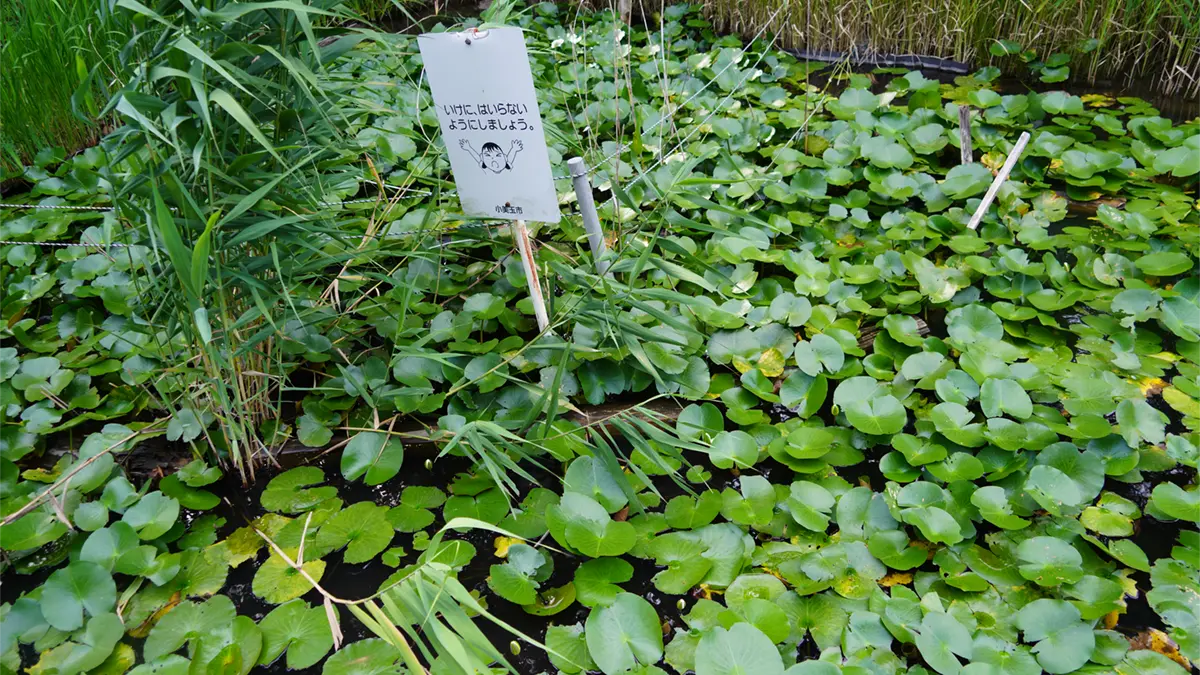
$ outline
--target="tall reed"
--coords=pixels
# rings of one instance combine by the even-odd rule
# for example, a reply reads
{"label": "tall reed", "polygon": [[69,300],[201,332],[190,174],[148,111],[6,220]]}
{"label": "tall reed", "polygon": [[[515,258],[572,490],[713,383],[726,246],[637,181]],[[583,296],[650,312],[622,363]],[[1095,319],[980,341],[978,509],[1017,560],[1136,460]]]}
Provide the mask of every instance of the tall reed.
{"label": "tall reed", "polygon": [[[995,59],[987,50],[996,39],[1011,39],[1044,57],[1056,52],[1071,53],[1074,75],[1121,84],[1147,79],[1161,94],[1200,95],[1200,0],[1029,0],[790,0],[769,30],[780,32],[780,46],[814,50],[847,51],[854,47],[881,53],[931,55],[982,65],[1017,65]],[[703,8],[719,28],[747,34],[753,34],[779,7],[779,0],[705,0]],[[1100,43],[1090,51],[1080,49],[1084,42],[1094,38]]]}
{"label": "tall reed", "polygon": [[79,96],[73,111],[72,96],[94,68],[96,73],[87,89],[92,101],[103,102],[103,97],[118,68],[119,53],[130,37],[130,24],[117,20],[105,0],[7,0],[0,5],[0,167],[7,173],[30,161],[43,147],[62,147],[69,152],[95,143],[106,129],[85,97]]}

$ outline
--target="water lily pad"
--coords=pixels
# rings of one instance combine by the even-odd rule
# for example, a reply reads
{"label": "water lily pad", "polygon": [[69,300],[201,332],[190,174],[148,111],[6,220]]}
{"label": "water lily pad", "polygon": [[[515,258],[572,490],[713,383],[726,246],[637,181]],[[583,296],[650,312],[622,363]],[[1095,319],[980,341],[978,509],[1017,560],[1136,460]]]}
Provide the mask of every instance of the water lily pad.
{"label": "water lily pad", "polygon": [[[256,570],[252,583],[252,590],[255,595],[272,604],[281,604],[304,595],[313,588],[313,584],[276,553],[272,552],[271,556]],[[315,581],[319,582],[327,564],[322,560],[306,560],[302,566],[304,572]],[[285,551],[295,561],[296,550]]]}
{"label": "water lily pad", "polygon": [[1090,625],[1082,622],[1079,611],[1071,604],[1061,600],[1044,598],[1032,601],[1015,615],[1015,624],[1022,631],[1027,642],[1036,642],[1034,650],[1038,663],[1046,672],[1057,674],[1072,672],[1086,663],[1095,647],[1095,637]]}
{"label": "water lily pad", "polygon": [[499,524],[508,513],[509,507],[503,493],[497,488],[491,488],[472,496],[456,495],[447,499],[443,508],[443,516],[446,521],[461,517],[470,518],[493,524]]}
{"label": "water lily pad", "polygon": [[231,600],[227,596],[218,595],[202,603],[187,601],[182,602],[165,614],[152,628],[143,647],[143,658],[148,662],[153,662],[175,652],[190,641],[200,639],[232,624],[236,616],[236,611]]}
{"label": "water lily pad", "polygon": [[633,594],[620,593],[610,606],[593,608],[584,625],[589,654],[599,669],[607,675],[615,675],[634,668],[639,664],[650,665],[657,663],[663,654],[663,638],[657,614],[647,601]]}
{"label": "water lily pad", "polygon": [[159,487],[163,494],[175,500],[183,507],[194,510],[206,510],[216,507],[220,502],[219,498],[212,492],[188,486],[177,474],[172,474],[159,481]]}
{"label": "water lily pad", "polygon": [[634,567],[624,560],[615,558],[603,558],[585,562],[576,569],[574,577],[574,585],[577,598],[581,604],[591,607],[610,605],[622,590],[617,584],[626,582],[633,578]]}
{"label": "water lily pad", "polygon": [[552,532],[565,544],[591,557],[614,556],[627,552],[636,542],[636,530],[630,523],[612,520],[603,506],[591,498],[577,493],[568,492],[563,495],[558,506],[550,506],[547,511],[547,521]]}
{"label": "water lily pad", "polygon": [[72,631],[84,626],[84,615],[98,616],[113,611],[116,601],[116,585],[110,573],[94,562],[73,562],[50,575],[42,587],[41,606],[43,616],[50,625],[62,631]]}
{"label": "water lily pad", "polygon": [[547,652],[552,664],[567,675],[574,675],[586,670],[595,670],[596,666],[588,653],[582,624],[577,623],[569,626],[552,625],[547,628],[544,643],[547,647]]}
{"label": "water lily pad", "polygon": [[570,608],[576,600],[576,591],[573,583],[568,583],[563,586],[541,590],[533,603],[521,606],[524,612],[535,616],[552,616],[560,613]]}
{"label": "water lily pad", "polygon": [[585,455],[577,458],[569,464],[564,480],[564,490],[579,493],[595,499],[610,513],[618,511],[628,503],[628,499],[617,480],[602,462],[594,457]]}
{"label": "water lily pad", "polygon": [[122,520],[133,528],[142,540],[150,540],[158,538],[167,532],[174,524],[179,515],[180,503],[175,499],[168,497],[158,490],[145,495],[135,504],[127,510],[123,516]]}
{"label": "water lily pad", "polygon": [[170,654],[137,666],[128,672],[128,675],[188,675],[191,664],[190,659],[174,654]]}
{"label": "water lily pad", "polygon": [[487,582],[492,591],[501,597],[518,605],[531,605],[536,601],[539,584],[548,579],[553,571],[553,561],[545,552],[527,545],[518,543],[510,546],[504,563],[491,566]]}
{"label": "water lily pad", "polygon": [[1182,520],[1195,523],[1200,523],[1200,492],[1195,489],[1186,490],[1172,483],[1161,483],[1153,488],[1149,508],[1156,514],[1162,514],[1168,518]]}
{"label": "water lily pad", "polygon": [[341,471],[347,480],[356,480],[361,477],[367,485],[378,485],[394,477],[400,470],[404,456],[403,445],[399,438],[390,436],[386,433],[373,431],[358,432],[347,444],[341,457]]}
{"label": "water lily pad", "polygon": [[970,660],[973,651],[972,633],[956,619],[946,613],[932,612],[924,616],[917,633],[916,644],[923,658],[932,668],[943,675],[948,675],[960,672],[961,666],[956,656]]}
{"label": "water lily pad", "polygon": [[367,562],[384,550],[391,542],[395,533],[392,525],[387,518],[387,509],[370,502],[357,502],[336,513],[321,525],[316,537],[316,547],[323,551],[334,551],[345,547],[344,561],[351,564]]}
{"label": "water lily pad", "polygon": [[323,675],[402,675],[408,671],[403,667],[400,651],[380,638],[367,638],[346,645],[329,657],[322,668]]}
{"label": "water lily pad", "polygon": [[696,675],[782,675],[784,671],[783,662],[773,643],[761,630],[747,623],[738,623],[727,629],[717,627],[702,638],[696,651]]}
{"label": "water lily pad", "polygon": [[268,665],[287,651],[287,668],[292,669],[303,669],[314,665],[328,653],[334,644],[329,621],[324,607],[310,607],[304,600],[294,599],[278,606],[263,618],[259,625],[263,635],[263,647],[258,660],[259,665]]}
{"label": "water lily pad", "polygon": [[209,466],[204,460],[193,460],[181,468],[175,473],[188,487],[198,488],[215,482],[221,478],[222,474],[220,469],[214,466]]}
{"label": "water lily pad", "polygon": [[124,625],[116,614],[109,612],[95,615],[88,620],[84,630],[73,635],[71,639],[43,653],[37,663],[28,671],[32,673],[81,673],[90,671],[101,666],[114,650],[124,633]]}
{"label": "water lily pad", "polygon": [[715,436],[709,451],[710,460],[717,468],[729,468],[735,466],[742,468],[747,468],[754,465],[757,460],[759,450],[754,438],[745,432],[739,430],[731,432],[723,431]]}
{"label": "water lily pad", "polygon": [[291,469],[271,479],[261,497],[261,502],[264,509],[286,513],[300,513],[313,509],[323,501],[337,496],[337,489],[331,486],[307,487],[325,481],[325,476],[321,469],[313,466],[304,466]]}

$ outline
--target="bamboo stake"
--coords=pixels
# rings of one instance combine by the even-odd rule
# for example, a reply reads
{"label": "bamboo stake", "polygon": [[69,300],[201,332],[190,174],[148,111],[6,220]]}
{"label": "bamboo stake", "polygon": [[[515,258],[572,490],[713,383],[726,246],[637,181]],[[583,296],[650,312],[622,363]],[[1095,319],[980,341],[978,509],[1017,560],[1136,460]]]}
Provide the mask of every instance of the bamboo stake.
{"label": "bamboo stake", "polygon": [[972,139],[970,131],[970,119],[971,115],[970,108],[965,105],[960,105],[958,109],[959,116],[960,156],[962,164],[968,164],[973,162],[973,154]]}
{"label": "bamboo stake", "polygon": [[1007,179],[1030,139],[1030,134],[1023,131],[1013,148],[968,224],[968,228],[975,231],[991,203],[994,199],[1000,187]]}
{"label": "bamboo stake", "polygon": [[522,259],[530,294],[534,307],[535,314],[540,331],[545,332],[549,325],[549,321],[544,298],[542,292],[535,262],[533,258],[528,232],[524,221],[519,219],[514,221],[514,236]]}

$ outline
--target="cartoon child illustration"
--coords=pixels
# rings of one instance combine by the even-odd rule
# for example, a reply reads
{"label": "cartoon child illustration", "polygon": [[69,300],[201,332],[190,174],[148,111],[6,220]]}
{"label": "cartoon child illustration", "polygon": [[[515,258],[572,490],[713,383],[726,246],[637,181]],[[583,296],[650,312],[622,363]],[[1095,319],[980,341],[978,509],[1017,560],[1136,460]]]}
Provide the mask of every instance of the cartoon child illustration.
{"label": "cartoon child illustration", "polygon": [[514,140],[506,154],[497,143],[491,142],[486,142],[478,153],[467,139],[460,139],[459,146],[470,154],[475,162],[479,163],[482,169],[489,170],[497,174],[511,169],[517,155],[523,148],[523,142],[519,140]]}

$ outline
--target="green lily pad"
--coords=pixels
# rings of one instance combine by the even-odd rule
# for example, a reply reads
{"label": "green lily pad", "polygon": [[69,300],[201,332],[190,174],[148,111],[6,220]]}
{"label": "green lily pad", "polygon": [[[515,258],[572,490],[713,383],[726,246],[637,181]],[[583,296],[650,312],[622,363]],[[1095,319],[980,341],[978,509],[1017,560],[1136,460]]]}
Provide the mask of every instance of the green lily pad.
{"label": "green lily pad", "polygon": [[622,589],[618,584],[631,580],[634,572],[632,565],[624,560],[615,558],[603,558],[585,562],[576,569],[574,577],[574,586],[577,598],[581,604],[591,607],[610,605]]}
{"label": "green lily pad", "polygon": [[1072,672],[1086,663],[1095,648],[1095,637],[1090,625],[1082,622],[1079,611],[1071,604],[1061,600],[1043,598],[1034,601],[1023,607],[1015,616],[1015,625],[1023,632],[1025,641],[1037,643],[1033,650],[1039,664],[1046,672],[1057,674]]}
{"label": "green lily pad", "polygon": [[71,640],[65,642],[42,654],[37,664],[32,667],[29,672],[76,673],[84,673],[100,667],[111,654],[124,634],[124,625],[116,614],[110,612],[96,615],[91,617],[82,631],[73,635]]}
{"label": "green lily pad", "polygon": [[747,623],[738,623],[727,629],[717,627],[702,637],[696,651],[696,675],[782,675],[784,671],[783,661],[771,640],[761,630]]}
{"label": "green lily pad", "polygon": [[400,470],[404,456],[403,445],[399,439],[382,432],[366,431],[357,433],[346,445],[341,458],[341,472],[347,479],[352,481],[362,477],[367,485],[378,485],[394,477]]}
{"label": "green lily pad", "polygon": [[338,496],[336,488],[330,486],[308,487],[325,481],[325,476],[321,469],[313,466],[304,466],[291,469],[271,479],[261,497],[263,509],[285,513],[301,513],[312,509],[325,500]]}
{"label": "green lily pad", "polygon": [[663,638],[657,614],[647,601],[633,594],[621,593],[616,597],[611,605],[594,608],[588,616],[585,625],[585,633],[589,654],[600,670],[607,675],[615,675],[634,668],[639,664],[650,665],[657,663],[663,654]]}
{"label": "green lily pad", "polygon": [[384,550],[391,542],[395,534],[393,526],[387,519],[387,509],[370,502],[357,502],[336,513],[323,523],[317,533],[315,545],[318,549],[324,551],[334,551],[345,547],[344,562],[352,564],[367,562]]}
{"label": "green lily pad", "polygon": [[[272,604],[281,604],[302,596],[313,588],[312,583],[273,551],[271,557],[257,569],[252,582],[252,590],[255,595]],[[319,583],[327,564],[322,560],[305,560],[302,567],[306,574]],[[295,561],[296,550],[285,551]]]}
{"label": "green lily pad", "polygon": [[323,675],[402,675],[408,671],[403,666],[400,651],[380,638],[367,638],[344,646],[327,659],[322,670]]}
{"label": "green lily pad", "polygon": [[292,669],[303,669],[315,665],[332,649],[333,639],[328,617],[323,607],[311,607],[302,599],[294,599],[278,606],[266,615],[259,624],[263,637],[263,647],[258,660],[259,665],[270,664],[286,651],[287,655],[287,668]]}
{"label": "green lily pad", "polygon": [[94,562],[73,562],[50,575],[42,587],[41,603],[42,613],[49,625],[63,631],[72,631],[84,626],[84,615],[98,616],[112,612],[116,603],[116,585],[110,573]]}
{"label": "green lily pad", "polygon": [[509,546],[505,563],[491,566],[487,582],[492,591],[504,599],[519,605],[531,605],[536,601],[539,584],[548,579],[553,571],[553,560],[543,552],[535,548],[524,544],[517,543]]}
{"label": "green lily pad", "polygon": [[551,662],[554,666],[567,675],[575,675],[586,670],[596,670],[596,666],[587,651],[587,645],[582,624],[577,623],[569,626],[552,625],[547,628],[544,642]]}

